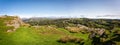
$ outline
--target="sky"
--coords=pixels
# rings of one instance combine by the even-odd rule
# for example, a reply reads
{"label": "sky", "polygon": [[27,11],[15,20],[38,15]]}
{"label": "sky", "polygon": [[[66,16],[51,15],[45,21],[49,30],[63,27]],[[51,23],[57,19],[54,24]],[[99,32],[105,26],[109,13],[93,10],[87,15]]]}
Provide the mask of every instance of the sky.
{"label": "sky", "polygon": [[25,18],[32,17],[93,17],[98,16],[113,15],[117,15],[117,17],[119,16],[120,12],[120,7],[119,9],[120,3],[120,1],[118,0],[0,0],[0,15],[14,15],[22,17],[27,17]]}

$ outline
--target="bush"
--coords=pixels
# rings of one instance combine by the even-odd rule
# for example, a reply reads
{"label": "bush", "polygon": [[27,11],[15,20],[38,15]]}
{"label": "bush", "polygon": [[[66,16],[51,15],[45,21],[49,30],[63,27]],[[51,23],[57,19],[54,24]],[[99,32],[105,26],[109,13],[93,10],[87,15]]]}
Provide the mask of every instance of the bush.
{"label": "bush", "polygon": [[58,41],[58,42],[67,43],[68,42],[79,43],[83,42],[83,39],[74,37],[72,36],[63,36],[65,37],[61,37]]}

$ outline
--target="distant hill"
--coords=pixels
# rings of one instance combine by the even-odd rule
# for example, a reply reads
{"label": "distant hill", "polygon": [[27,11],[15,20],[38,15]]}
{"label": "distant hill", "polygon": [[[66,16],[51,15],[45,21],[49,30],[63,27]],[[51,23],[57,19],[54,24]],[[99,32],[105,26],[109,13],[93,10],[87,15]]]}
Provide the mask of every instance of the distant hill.
{"label": "distant hill", "polygon": [[83,18],[59,18],[55,19],[47,18],[28,18],[30,19],[22,20],[25,22],[30,24],[31,25],[55,25],[59,27],[73,26],[76,26],[80,24],[81,25],[88,26],[86,27],[98,28],[102,28],[106,29],[111,30],[115,27],[118,27],[119,29],[120,25],[120,20],[118,19],[97,19]]}

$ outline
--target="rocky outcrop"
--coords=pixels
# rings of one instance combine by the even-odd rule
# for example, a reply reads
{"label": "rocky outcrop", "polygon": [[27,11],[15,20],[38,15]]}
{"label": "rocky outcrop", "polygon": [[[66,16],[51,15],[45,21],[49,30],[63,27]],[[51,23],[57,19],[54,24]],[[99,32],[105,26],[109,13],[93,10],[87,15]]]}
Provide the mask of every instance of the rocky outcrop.
{"label": "rocky outcrop", "polygon": [[90,28],[83,25],[80,25],[76,27],[68,27],[64,28],[71,32],[77,33],[78,32],[87,33],[91,33],[91,36],[89,37],[92,37],[96,35],[100,35],[100,36],[104,34],[105,30],[106,29],[96,28]]}
{"label": "rocky outcrop", "polygon": [[12,27],[14,28],[12,29],[7,30],[7,32],[11,32],[16,30],[18,28],[23,25],[25,25],[25,23],[17,16],[1,16],[0,18],[2,18],[3,19],[5,24],[7,25],[5,26]]}
{"label": "rocky outcrop", "polygon": [[7,26],[13,26],[15,28],[21,27],[20,26],[23,22],[19,19],[21,18],[16,17],[18,18],[14,18],[13,20],[6,22]]}

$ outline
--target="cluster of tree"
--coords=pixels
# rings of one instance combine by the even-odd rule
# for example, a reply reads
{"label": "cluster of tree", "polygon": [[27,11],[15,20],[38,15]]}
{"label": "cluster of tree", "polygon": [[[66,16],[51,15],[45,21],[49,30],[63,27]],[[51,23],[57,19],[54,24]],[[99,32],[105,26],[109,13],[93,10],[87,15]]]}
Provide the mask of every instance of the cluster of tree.
{"label": "cluster of tree", "polygon": [[43,18],[31,18],[23,21],[32,25],[55,25],[59,27],[73,26],[77,26],[78,24],[82,25],[93,28],[103,28],[108,30],[112,30],[114,28],[118,27],[119,29],[120,25],[120,20],[114,19],[94,19],[80,18],[71,18],[57,19]]}
{"label": "cluster of tree", "polygon": [[[95,45],[116,45],[120,45],[119,43],[118,44],[116,43],[119,42],[120,42],[120,38],[119,40],[120,36],[120,29],[116,29],[112,30],[105,30],[104,34],[102,35],[96,35],[96,34],[91,38],[88,39],[92,40],[92,44]],[[92,35],[93,35],[93,33],[89,34]]]}

